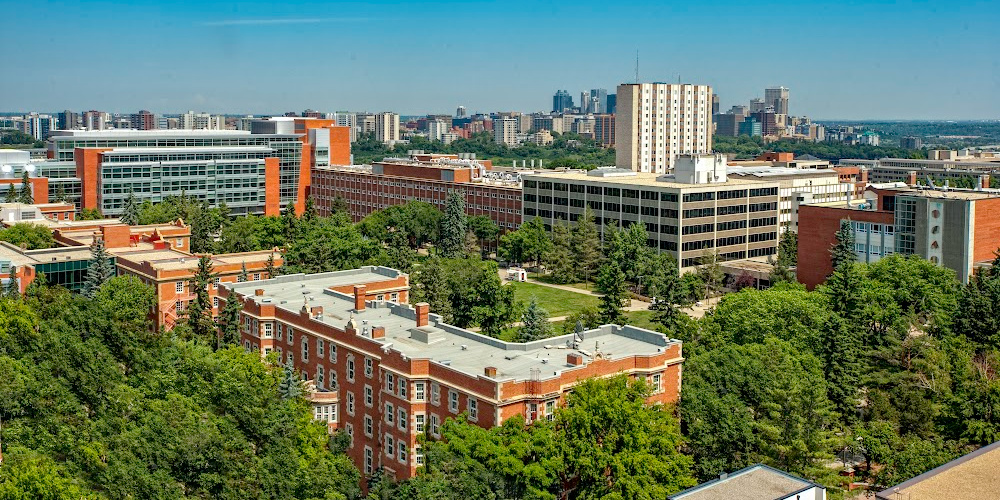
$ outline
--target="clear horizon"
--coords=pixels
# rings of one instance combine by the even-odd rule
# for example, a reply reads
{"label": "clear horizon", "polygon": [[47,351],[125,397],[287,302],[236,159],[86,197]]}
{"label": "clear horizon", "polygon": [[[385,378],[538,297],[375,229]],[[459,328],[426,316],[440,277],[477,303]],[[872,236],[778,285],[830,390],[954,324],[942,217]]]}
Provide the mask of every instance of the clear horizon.
{"label": "clear horizon", "polygon": [[1000,119],[1000,66],[990,22],[1000,11],[994,3],[983,1],[821,4],[774,1],[750,5],[729,1],[695,5],[650,3],[616,4],[588,1],[559,5],[522,2],[353,3],[291,2],[281,4],[252,0],[235,4],[183,1],[163,3],[141,0],[124,7],[95,1],[18,3],[0,0],[9,27],[31,28],[29,34],[8,41],[5,62],[9,76],[0,83],[1,106],[12,111],[56,112],[66,109],[171,114],[192,110],[223,114],[274,114],[306,110],[394,111],[402,115],[449,113],[462,104],[471,112],[549,110],[555,90],[567,89],[577,101],[582,90],[605,87],[611,94],[618,83],[635,80],[635,53],[639,50],[639,81],[678,81],[711,85],[720,98],[722,111],[761,96],[766,86],[781,85],[790,88],[790,114],[826,121],[946,121]]}

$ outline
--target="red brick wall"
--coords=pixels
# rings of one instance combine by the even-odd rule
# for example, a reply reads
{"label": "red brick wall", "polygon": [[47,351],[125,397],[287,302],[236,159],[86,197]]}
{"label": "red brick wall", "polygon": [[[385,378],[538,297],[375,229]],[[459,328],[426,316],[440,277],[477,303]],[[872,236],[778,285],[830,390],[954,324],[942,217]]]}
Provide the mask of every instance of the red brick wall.
{"label": "red brick wall", "polygon": [[1000,248],[1000,215],[1000,199],[985,199],[975,201],[975,209],[973,262],[985,261],[994,259],[994,252]]}
{"label": "red brick wall", "polygon": [[280,158],[265,158],[265,216],[279,216],[281,211],[280,200]]}
{"label": "red brick wall", "polygon": [[836,233],[839,229],[841,219],[847,219],[885,224],[893,224],[893,213],[884,212],[866,211],[836,207],[828,207],[809,205],[804,205],[799,207],[798,255],[797,280],[811,290],[825,281],[828,276],[833,273],[830,250],[836,242]]}
{"label": "red brick wall", "polygon": [[330,126],[330,165],[351,165],[350,127]]}
{"label": "red brick wall", "polygon": [[80,208],[97,209],[100,205],[100,174],[101,154],[110,148],[76,148],[74,152],[74,159],[76,164],[77,176],[81,179],[82,189],[80,204]]}

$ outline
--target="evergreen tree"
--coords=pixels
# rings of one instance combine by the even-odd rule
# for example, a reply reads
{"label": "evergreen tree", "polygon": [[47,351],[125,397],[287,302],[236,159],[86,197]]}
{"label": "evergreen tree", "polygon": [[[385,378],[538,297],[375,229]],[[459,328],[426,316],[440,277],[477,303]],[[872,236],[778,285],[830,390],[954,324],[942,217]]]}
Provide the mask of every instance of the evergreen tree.
{"label": "evergreen tree", "polygon": [[768,258],[769,262],[772,266],[772,270],[769,276],[769,280],[772,285],[783,282],[793,283],[796,282],[796,275],[790,268],[797,265],[797,234],[786,226],[779,241],[777,258]]}
{"label": "evergreen tree", "polygon": [[852,228],[849,220],[842,220],[840,227],[835,236],[836,242],[831,249],[831,262],[834,270],[839,269],[844,263],[852,263],[856,261],[855,244],[854,232]]}
{"label": "evergreen tree", "polygon": [[522,317],[523,324],[518,333],[518,342],[529,342],[545,338],[551,336],[552,330],[547,311],[539,305],[536,298],[532,297]]}
{"label": "evergreen tree", "polygon": [[235,345],[238,346],[240,342],[240,312],[242,308],[242,302],[236,298],[235,294],[231,292],[228,300],[220,313],[219,320],[222,332],[221,341],[223,346]]}
{"label": "evergreen tree", "polygon": [[835,409],[839,414],[845,427],[857,419],[856,413],[859,400],[858,388],[863,364],[862,344],[859,329],[853,327],[834,313],[823,332],[821,359],[828,390],[827,394]]}
{"label": "evergreen tree", "polygon": [[282,219],[284,223],[285,235],[286,241],[290,242],[295,240],[297,234],[298,222],[299,222],[295,212],[294,203],[287,203],[282,214]]}
{"label": "evergreen tree", "polygon": [[91,247],[91,255],[82,292],[86,297],[93,298],[96,294],[99,288],[108,280],[115,276],[115,266],[112,261],[112,257],[107,251],[103,239],[97,237]]}
{"label": "evergreen tree", "polygon": [[711,292],[717,291],[721,289],[725,275],[722,269],[718,255],[716,253],[706,251],[702,257],[698,273],[704,284],[706,297],[710,296]]}
{"label": "evergreen tree", "polygon": [[247,282],[248,280],[248,275],[247,270],[245,264],[245,262],[241,262],[241,270],[238,276],[237,281],[240,282]]}
{"label": "evergreen tree", "polygon": [[18,280],[16,277],[16,267],[12,265],[9,271],[10,272],[8,280],[3,291],[3,297],[7,298],[16,299],[21,298]]}
{"label": "evergreen tree", "polygon": [[9,184],[8,190],[5,197],[5,203],[18,203],[18,196],[13,184]]}
{"label": "evergreen tree", "polygon": [[598,291],[604,295],[600,298],[599,311],[601,322],[605,324],[621,324],[624,319],[623,308],[629,301],[629,297],[624,274],[618,265],[608,263],[601,267],[596,283]]}
{"label": "evergreen tree", "polygon": [[958,298],[958,313],[955,323],[955,331],[965,336],[978,344],[991,346],[995,348],[1000,347],[1000,251],[998,251],[991,267],[979,267],[970,279],[968,284],[962,288]]}
{"label": "evergreen tree", "polygon": [[273,251],[269,256],[267,260],[265,269],[267,273],[268,278],[273,278],[279,275],[279,271],[275,264]]}
{"label": "evergreen tree", "polygon": [[22,176],[21,186],[20,193],[18,199],[19,202],[25,204],[33,204],[34,202],[31,183],[27,171],[25,171]]}
{"label": "evergreen tree", "polygon": [[215,215],[206,202],[198,205],[190,215],[191,233],[191,251],[198,253],[212,253],[215,249],[215,241],[214,234],[218,232],[221,228],[218,220]]}
{"label": "evergreen tree", "polygon": [[298,398],[302,396],[303,390],[301,378],[295,372],[293,363],[289,362],[284,365],[282,379],[278,388],[279,395],[285,400]]}
{"label": "evergreen tree", "polygon": [[576,254],[576,262],[579,281],[590,281],[601,260],[600,248],[601,244],[599,233],[591,209],[587,206],[573,231],[571,242]]}
{"label": "evergreen tree", "polygon": [[439,248],[442,256],[449,258],[459,257],[463,254],[465,238],[467,231],[467,221],[465,211],[465,205],[464,194],[459,191],[450,191],[447,197],[444,216],[441,221],[441,226]]}
{"label": "evergreen tree", "polygon": [[67,195],[64,187],[62,184],[58,184],[56,192],[55,201],[63,203],[67,202]]}
{"label": "evergreen tree", "polygon": [[572,234],[568,223],[560,219],[553,226],[551,238],[552,243],[546,258],[547,264],[551,272],[551,278],[553,282],[561,284],[571,283],[575,281],[577,270],[577,264],[574,260],[572,245]]}
{"label": "evergreen tree", "polygon": [[318,218],[318,212],[312,197],[307,197],[305,201],[303,216],[306,222],[312,222]]}
{"label": "evergreen tree", "polygon": [[129,194],[124,204],[120,219],[122,223],[131,226],[139,224],[139,204],[133,191],[130,189]]}
{"label": "evergreen tree", "polygon": [[215,276],[211,259],[207,256],[200,256],[198,264],[198,270],[189,282],[191,288],[196,296],[187,309],[187,322],[191,329],[194,338],[205,341],[212,346],[217,346],[218,342],[217,335],[213,319],[213,305],[209,292],[209,287],[213,284]]}

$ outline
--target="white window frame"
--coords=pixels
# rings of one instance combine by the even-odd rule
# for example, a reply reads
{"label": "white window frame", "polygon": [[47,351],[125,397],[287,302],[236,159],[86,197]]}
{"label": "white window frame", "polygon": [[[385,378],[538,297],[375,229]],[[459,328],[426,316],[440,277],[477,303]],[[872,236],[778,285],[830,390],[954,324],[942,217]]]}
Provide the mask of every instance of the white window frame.
{"label": "white window frame", "polygon": [[346,401],[346,410],[349,415],[354,416],[355,414],[355,400],[353,392],[348,391]]}
{"label": "white window frame", "polygon": [[459,400],[460,400],[458,392],[454,390],[449,389],[449,410],[453,413],[458,413],[459,405]]}
{"label": "white window frame", "polygon": [[415,382],[414,384],[415,388],[414,393],[414,401],[424,401],[426,397],[426,387],[425,382]]}
{"label": "white window frame", "polygon": [[414,415],[414,428],[415,432],[419,433],[423,433],[425,430],[425,424],[426,419],[425,414],[418,413]]}
{"label": "white window frame", "polygon": [[366,384],[364,387],[365,400],[364,402],[365,406],[371,408],[373,405],[373,388],[369,385]]}
{"label": "white window frame", "polygon": [[373,366],[374,364],[372,358],[366,356],[365,361],[365,376],[370,379],[373,375]]}
{"label": "white window frame", "polygon": [[390,424],[390,426],[394,425],[395,413],[395,406],[391,403],[387,402],[385,405],[385,410],[384,417],[386,423]]}
{"label": "white window frame", "polygon": [[467,408],[470,421],[478,421],[478,400],[471,396],[467,398]]}
{"label": "white window frame", "polygon": [[353,383],[355,380],[355,360],[353,355],[348,355],[347,360],[347,381]]}
{"label": "white window frame", "polygon": [[179,281],[175,283],[175,293],[182,293],[184,292],[184,288],[185,282],[183,281]]}
{"label": "white window frame", "polygon": [[397,407],[397,420],[398,428],[403,431],[407,430],[408,417],[406,409],[401,407]]}

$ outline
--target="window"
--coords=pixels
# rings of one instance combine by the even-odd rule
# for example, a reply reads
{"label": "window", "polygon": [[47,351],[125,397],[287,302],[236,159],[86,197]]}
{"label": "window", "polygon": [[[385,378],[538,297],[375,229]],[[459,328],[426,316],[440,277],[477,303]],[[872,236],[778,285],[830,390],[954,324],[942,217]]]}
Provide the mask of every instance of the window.
{"label": "window", "polygon": [[474,398],[470,397],[467,401],[467,406],[469,414],[469,419],[474,421],[478,419],[478,400]]}
{"label": "window", "polygon": [[415,421],[414,430],[419,433],[423,433],[425,425],[425,414],[415,414]]}
{"label": "window", "polygon": [[373,374],[373,360],[370,358],[366,357],[365,360],[365,375],[367,378],[371,378]]}
{"label": "window", "polygon": [[398,458],[399,462],[403,463],[407,463],[407,446],[405,442],[401,441],[397,443],[398,447]]}
{"label": "window", "polygon": [[650,379],[650,383],[653,394],[660,393],[662,389],[661,384],[661,379],[662,375],[658,373],[653,375]]}
{"label": "window", "polygon": [[364,453],[364,472],[369,475],[373,473],[373,453],[370,447],[366,446]]}
{"label": "window", "polygon": [[338,389],[337,377],[337,373],[333,369],[329,369],[329,388],[333,390]]}
{"label": "window", "polygon": [[530,423],[538,419],[538,403],[528,403],[528,410],[526,418],[526,423]]}
{"label": "window", "polygon": [[393,393],[395,388],[394,379],[394,375],[391,373],[386,373],[385,378],[385,388],[386,392]]}
{"label": "window", "polygon": [[415,401],[425,401],[425,382],[417,382],[414,384],[415,390]]}
{"label": "window", "polygon": [[440,386],[436,383],[432,383],[431,386],[432,398],[431,402],[435,405],[440,405]]}
{"label": "window", "polygon": [[354,433],[353,426],[351,423],[347,423],[345,427],[348,435],[350,439],[349,440],[349,447],[353,448],[354,444]]}
{"label": "window", "polygon": [[353,356],[349,354],[347,361],[347,378],[349,382],[354,382],[355,378],[355,364]]}
{"label": "window", "polygon": [[401,378],[399,378],[398,383],[398,393],[399,397],[403,399],[407,399],[408,389],[408,380]]}
{"label": "window", "polygon": [[287,352],[287,362],[288,364],[293,365],[294,363],[294,357],[293,353],[289,352],[288,354]]}
{"label": "window", "polygon": [[369,385],[364,385],[365,399],[365,406],[369,407],[373,407],[373,388]]}
{"label": "window", "polygon": [[260,273],[254,273],[252,276],[252,280],[255,281],[259,281],[260,279]]}
{"label": "window", "polygon": [[394,453],[394,440],[392,436],[388,434],[386,434],[384,439],[385,443],[385,451],[387,456],[393,457]]}
{"label": "window", "polygon": [[329,347],[329,354],[330,360],[332,363],[336,363],[337,359],[337,348],[336,344],[331,343]]}
{"label": "window", "polygon": [[421,446],[417,444],[414,451],[414,456],[416,465],[421,466],[424,464],[424,455],[423,457]]}
{"label": "window", "polygon": [[398,408],[398,413],[397,417],[398,429],[405,431],[407,427],[408,420],[407,411],[402,408]]}
{"label": "window", "polygon": [[347,392],[347,413],[353,416],[355,413],[355,400],[353,392]]}
{"label": "window", "polygon": [[394,413],[395,409],[393,403],[385,403],[385,419],[386,423],[390,424],[394,423],[395,414]]}
{"label": "window", "polygon": [[554,420],[555,416],[555,410],[556,400],[550,400],[545,403],[545,415],[546,419],[550,421]]}
{"label": "window", "polygon": [[213,308],[216,308],[216,310],[219,306],[219,298],[217,297],[213,297]]}
{"label": "window", "polygon": [[318,389],[325,389],[325,372],[322,366],[318,366],[316,374],[317,376],[316,384]]}
{"label": "window", "polygon": [[366,414],[364,417],[364,432],[367,437],[372,437],[373,433],[373,418],[369,415]]}
{"label": "window", "polygon": [[303,335],[301,343],[301,348],[302,358],[303,362],[308,362],[309,352],[309,342],[308,337],[304,336]]}
{"label": "window", "polygon": [[283,340],[284,328],[283,324],[279,323],[277,325],[277,339],[279,340]]}
{"label": "window", "polygon": [[322,359],[325,355],[325,343],[322,339],[318,339],[316,340],[317,344],[317,348],[318,356]]}
{"label": "window", "polygon": [[175,283],[175,292],[178,293],[183,293],[184,291],[184,281],[180,281]]}
{"label": "window", "polygon": [[263,323],[263,334],[264,338],[271,338],[273,334],[273,323],[269,322],[265,322],[267,323]]}
{"label": "window", "polygon": [[459,405],[459,394],[453,390],[449,390],[449,408],[452,413],[457,413]]}
{"label": "window", "polygon": [[437,415],[432,414],[429,419],[430,433],[436,437],[439,436],[439,419]]}
{"label": "window", "polygon": [[287,343],[290,345],[294,345],[294,331],[293,329],[290,325],[287,329]]}

